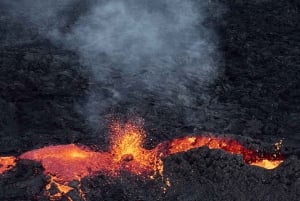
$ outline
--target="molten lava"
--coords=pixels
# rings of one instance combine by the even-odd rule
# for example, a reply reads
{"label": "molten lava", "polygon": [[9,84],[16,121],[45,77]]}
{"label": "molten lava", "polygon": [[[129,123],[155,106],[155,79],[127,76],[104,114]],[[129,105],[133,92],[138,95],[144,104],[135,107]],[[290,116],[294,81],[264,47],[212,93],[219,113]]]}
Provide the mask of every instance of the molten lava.
{"label": "molten lava", "polygon": [[146,135],[142,127],[136,124],[132,123],[128,123],[122,126],[117,122],[113,122],[111,125],[111,154],[113,158],[113,162],[119,164],[121,169],[124,169],[130,172],[135,174],[140,175],[144,173],[158,172],[162,172],[162,162],[160,158],[158,158],[158,153],[156,149],[150,150],[145,149],[142,147],[144,139]]}
{"label": "molten lava", "polygon": [[245,147],[237,141],[235,140],[217,137],[207,136],[195,136],[191,137],[185,137],[174,140],[170,142],[169,150],[169,154],[175,154],[179,152],[185,152],[191,149],[207,146],[210,149],[221,149],[229,153],[242,155],[244,160],[247,164],[261,167],[267,169],[273,169],[280,165],[283,161],[283,156],[279,154],[260,154],[257,152],[249,149]]}
{"label": "molten lava", "polygon": [[[44,168],[44,174],[50,175],[50,181],[46,188],[48,192],[52,185],[55,185],[59,192],[52,196],[60,197],[74,188],[68,186],[68,182],[76,180],[80,181],[83,177],[91,177],[98,174],[103,174],[113,177],[118,176],[121,171],[126,171],[136,175],[149,175],[152,179],[154,174],[158,174],[162,175],[163,171],[163,164],[162,159],[171,155],[206,146],[210,149],[221,149],[231,154],[237,154],[241,155],[247,164],[261,167],[267,169],[273,169],[280,165],[283,161],[283,157],[279,153],[273,154],[266,154],[251,150],[245,147],[237,141],[220,137],[206,136],[190,136],[176,139],[158,144],[153,150],[147,150],[142,147],[144,139],[146,135],[141,126],[133,123],[126,123],[124,126],[117,122],[111,124],[111,144],[109,152],[102,152],[94,151],[86,147],[78,146],[74,144],[64,145],[50,146],[26,152],[20,155],[17,159],[26,159],[40,162]],[[0,174],[1,174],[15,166],[16,157],[0,157]],[[170,185],[169,180],[166,184]],[[279,145],[276,143],[277,149]]]}
{"label": "molten lava", "polygon": [[80,147],[73,144],[65,145],[50,146],[35,150],[26,152],[18,157],[21,159],[25,159],[37,161],[41,162],[41,163],[45,170],[45,174],[55,175],[55,177],[63,181],[68,182],[74,180],[79,180],[84,177],[92,175],[99,171],[105,173],[111,173],[116,170],[113,163],[111,165],[112,158],[109,153],[94,152],[84,147]]}
{"label": "molten lava", "polygon": [[2,174],[8,170],[12,168],[16,165],[16,158],[12,156],[7,156],[9,157],[0,157],[0,174]]}

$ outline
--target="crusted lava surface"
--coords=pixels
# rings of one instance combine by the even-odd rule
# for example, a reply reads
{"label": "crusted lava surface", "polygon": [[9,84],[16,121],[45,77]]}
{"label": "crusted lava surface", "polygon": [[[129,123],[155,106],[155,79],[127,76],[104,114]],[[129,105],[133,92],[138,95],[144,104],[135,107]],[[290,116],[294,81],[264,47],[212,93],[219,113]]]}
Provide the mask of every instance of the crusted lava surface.
{"label": "crusted lava surface", "polygon": [[[300,51],[300,11],[300,2],[295,0],[254,0],[250,1],[236,0],[217,0],[210,3],[220,2],[225,5],[226,10],[222,18],[215,17],[213,10],[208,10],[207,26],[212,27],[217,31],[219,43],[218,48],[224,57],[220,65],[220,74],[213,83],[206,87],[199,87],[195,81],[188,82],[191,92],[190,96],[198,100],[192,104],[179,104],[171,98],[161,97],[155,91],[129,87],[126,99],[114,100],[111,90],[111,83],[121,83],[122,79],[116,71],[109,84],[90,80],[90,72],[84,69],[77,54],[43,37],[35,28],[24,26],[21,21],[15,20],[6,10],[4,5],[0,7],[0,156],[18,156],[29,151],[48,146],[68,144],[79,144],[89,147],[95,151],[108,151],[110,138],[107,126],[112,114],[118,114],[118,118],[125,121],[136,116],[143,117],[146,136],[143,145],[146,149],[151,150],[162,142],[190,135],[197,135],[203,132],[210,132],[221,136],[225,135],[237,140],[250,149],[272,152],[275,143],[282,139],[281,152],[286,160],[278,167],[271,170],[245,164],[241,156],[229,154],[222,150],[213,150],[203,147],[176,154],[163,158],[164,169],[163,177],[156,175],[151,178],[138,176],[127,171],[120,171],[118,177],[100,174],[92,177],[85,177],[78,181],[69,181],[67,185],[73,189],[55,198],[59,188],[55,183],[45,188],[52,178],[44,173],[44,168],[40,162],[29,160],[19,160],[15,167],[0,176],[0,200],[6,201],[15,200],[21,201],[58,199],[63,200],[139,200],[222,201],[244,200],[279,201],[283,200],[298,201],[300,196]],[[90,125],[81,109],[87,101],[90,90],[114,103],[99,114],[97,129]],[[75,14],[85,7],[79,5],[77,9],[69,9]],[[130,162],[132,156],[128,155],[124,160]]]}

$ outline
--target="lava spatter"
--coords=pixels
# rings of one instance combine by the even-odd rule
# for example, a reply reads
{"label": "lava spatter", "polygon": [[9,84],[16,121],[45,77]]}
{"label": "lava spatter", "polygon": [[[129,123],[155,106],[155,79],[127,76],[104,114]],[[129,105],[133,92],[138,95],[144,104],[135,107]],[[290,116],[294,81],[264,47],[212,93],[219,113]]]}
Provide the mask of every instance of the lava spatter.
{"label": "lava spatter", "polygon": [[110,151],[114,163],[120,164],[121,168],[126,170],[137,175],[148,174],[159,172],[162,172],[162,161],[157,150],[158,149],[149,150],[142,148],[144,140],[146,135],[141,124],[137,124],[129,122],[123,125],[118,122],[113,122],[111,125],[111,132],[110,136],[111,146]]}
{"label": "lava spatter", "polygon": [[[279,143],[275,145],[276,154],[259,153],[244,146],[236,140],[221,137],[201,135],[202,136],[189,136],[175,139],[158,144],[155,148],[150,150],[143,148],[143,142],[146,135],[143,129],[142,125],[129,122],[122,124],[116,121],[111,124],[110,150],[107,152],[94,151],[86,147],[73,144],[49,146],[42,148],[26,152],[17,157],[0,157],[0,175],[16,165],[16,159],[20,160],[24,159],[36,161],[40,162],[44,168],[44,174],[51,176],[49,184],[47,184],[46,189],[50,197],[60,197],[66,194],[75,188],[68,186],[68,183],[74,180],[80,181],[83,177],[92,177],[99,174],[115,177],[119,176],[121,171],[126,171],[132,174],[142,176],[149,176],[150,180],[156,174],[163,176],[163,158],[179,153],[206,146],[210,149],[221,149],[231,154],[241,154],[246,164],[262,167],[266,169],[273,169],[280,165],[283,161],[283,157],[279,152]],[[54,184],[58,192],[50,194],[50,191]],[[85,193],[80,189],[80,183],[78,188],[82,195]],[[171,182],[166,182],[168,187]]]}

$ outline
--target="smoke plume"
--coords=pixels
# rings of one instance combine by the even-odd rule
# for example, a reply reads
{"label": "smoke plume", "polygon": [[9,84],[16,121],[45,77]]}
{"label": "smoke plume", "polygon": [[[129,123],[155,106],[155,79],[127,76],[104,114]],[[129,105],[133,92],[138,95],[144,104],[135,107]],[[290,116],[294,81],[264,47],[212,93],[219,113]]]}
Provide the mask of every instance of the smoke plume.
{"label": "smoke plume", "polygon": [[26,26],[33,27],[42,35],[51,40],[54,44],[58,44],[79,54],[81,63],[91,73],[90,80],[91,86],[87,103],[84,108],[88,117],[92,121],[105,113],[106,109],[113,107],[121,102],[130,102],[134,104],[149,96],[154,97],[159,100],[164,100],[166,104],[189,106],[195,104],[199,95],[202,88],[213,81],[217,74],[219,57],[216,48],[216,36],[213,31],[204,25],[207,17],[207,11],[210,5],[201,1],[189,0],[111,0],[89,1],[67,0],[38,1],[30,0],[12,1],[4,0],[2,4],[10,10],[13,16],[25,22]]}

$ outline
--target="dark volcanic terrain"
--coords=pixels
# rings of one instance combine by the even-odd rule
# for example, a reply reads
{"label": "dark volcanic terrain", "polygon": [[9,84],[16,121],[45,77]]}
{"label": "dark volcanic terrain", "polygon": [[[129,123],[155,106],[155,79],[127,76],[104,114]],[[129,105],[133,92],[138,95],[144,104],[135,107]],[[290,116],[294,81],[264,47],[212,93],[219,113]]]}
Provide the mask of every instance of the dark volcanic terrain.
{"label": "dark volcanic terrain", "polygon": [[[76,143],[87,145],[103,151],[108,147],[107,127],[110,117],[116,115],[125,120],[135,115],[144,118],[147,137],[144,147],[153,148],[160,142],[182,136],[204,132],[211,132],[217,135],[229,134],[250,148],[271,149],[274,143],[283,138],[282,152],[287,159],[275,170],[266,170],[244,164],[240,156],[227,154],[221,150],[197,149],[169,157],[165,159],[165,177],[170,179],[171,185],[164,191],[165,185],[161,178],[146,180],[126,173],[118,179],[112,179],[100,175],[93,178],[83,178],[81,187],[86,194],[87,200],[131,200],[230,201],[248,200],[263,201],[299,201],[300,195],[300,0],[237,0],[217,1],[211,0],[209,4],[205,26],[215,30],[218,37],[217,48],[222,56],[217,78],[205,86],[187,78],[186,85],[190,92],[187,98],[195,100],[186,104],[147,88],[137,87],[132,83],[126,84],[116,71],[109,82],[97,81],[91,78],[90,73],[81,63],[77,52],[66,49],[63,45],[55,43],[45,37],[35,29],[14,18],[4,5],[0,5],[0,156],[12,155],[17,156],[27,151],[49,145]],[[42,174],[43,169],[40,164],[28,161],[20,161],[16,167],[0,177],[0,201],[47,200],[44,188],[48,178]],[[91,94],[98,94],[99,108],[103,106],[101,101],[105,102],[105,107],[100,109],[97,119],[86,119],[85,107]],[[222,2],[225,10],[221,17],[214,16],[213,4]],[[126,97],[116,100],[111,90],[115,85],[120,90],[126,90]],[[81,200],[76,189],[68,195],[74,200]],[[77,9],[69,10],[76,15]]]}

